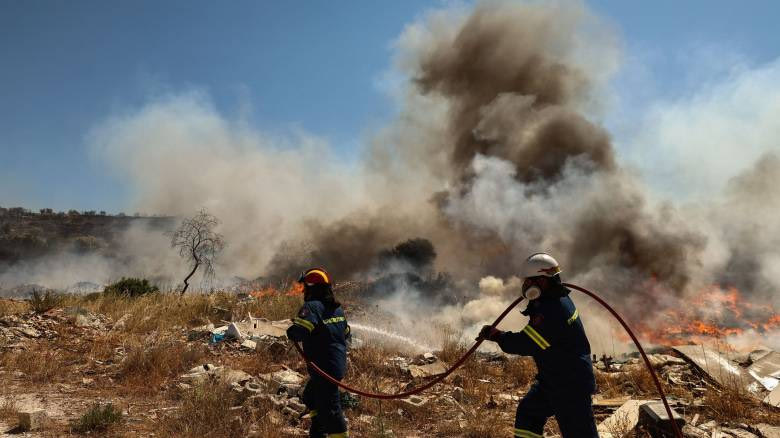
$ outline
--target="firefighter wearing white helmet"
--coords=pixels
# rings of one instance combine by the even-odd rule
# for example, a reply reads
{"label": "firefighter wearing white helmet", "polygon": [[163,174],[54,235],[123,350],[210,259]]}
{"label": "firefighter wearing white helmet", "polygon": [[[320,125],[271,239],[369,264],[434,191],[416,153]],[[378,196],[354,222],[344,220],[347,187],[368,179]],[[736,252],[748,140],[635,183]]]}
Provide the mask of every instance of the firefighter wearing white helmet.
{"label": "firefighter wearing white helmet", "polygon": [[560,264],[547,253],[535,253],[528,257],[523,264],[521,274],[524,280],[522,290],[523,296],[530,301],[523,313],[530,318],[528,324],[519,332],[502,331],[484,325],[479,337],[498,343],[503,352],[533,357],[538,371],[535,381],[517,408],[514,436],[524,438],[541,438],[546,420],[553,415],[556,419],[563,438],[598,438],[591,403],[591,396],[595,391],[595,380],[592,367],[590,346],[578,311],[569,297],[569,290],[562,285]]}

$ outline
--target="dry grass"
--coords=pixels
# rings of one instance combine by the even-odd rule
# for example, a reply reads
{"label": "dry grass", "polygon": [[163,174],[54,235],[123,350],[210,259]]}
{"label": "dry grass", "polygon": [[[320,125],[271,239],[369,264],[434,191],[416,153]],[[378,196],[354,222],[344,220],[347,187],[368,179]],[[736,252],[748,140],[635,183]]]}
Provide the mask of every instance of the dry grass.
{"label": "dry grass", "polygon": [[440,436],[454,436],[468,438],[489,438],[511,436],[512,430],[512,424],[500,415],[500,411],[496,410],[488,410],[482,409],[477,412],[476,418],[470,418],[463,424],[463,429],[460,424],[456,421],[445,423],[440,430]]}
{"label": "dry grass", "polygon": [[273,320],[288,319],[296,313],[302,302],[300,297],[279,294],[264,297],[247,302],[241,302],[235,294],[222,293],[206,294],[190,294],[183,296],[173,293],[158,293],[135,297],[129,297],[113,294],[100,294],[84,297],[69,296],[66,300],[67,305],[79,306],[93,312],[107,315],[116,321],[127,314],[124,331],[141,334],[153,331],[166,331],[178,327],[191,327],[204,324],[210,321],[219,324],[225,313],[233,315],[233,319],[243,319],[250,313],[255,317],[263,317]]}
{"label": "dry grass", "polygon": [[11,395],[6,394],[2,396],[2,401],[0,401],[0,419],[4,422],[12,424],[16,422],[18,418],[19,410],[17,403],[15,398]]}
{"label": "dry grass", "polygon": [[15,315],[25,313],[31,309],[29,301],[16,300],[10,299],[0,299],[0,317],[10,315]]}
{"label": "dry grass", "polygon": [[509,358],[503,365],[504,373],[510,377],[518,386],[523,387],[531,384],[537,372],[536,367],[532,359],[528,357],[521,357],[515,356]]}
{"label": "dry grass", "polygon": [[52,351],[45,349],[35,349],[31,350],[9,351],[3,352],[0,356],[0,368],[13,372],[20,372],[24,373],[24,379],[34,383],[49,383],[62,378],[67,375],[67,370],[63,365],[63,359],[65,355],[59,351]]}
{"label": "dry grass", "polygon": [[769,407],[756,400],[748,394],[740,387],[735,386],[731,387],[718,389],[711,389],[705,394],[703,404],[706,408],[710,417],[722,422],[741,422],[751,424],[761,423],[776,424],[780,424],[780,411]]}
{"label": "dry grass", "polygon": [[205,346],[197,344],[192,345],[179,341],[160,341],[151,345],[137,344],[130,348],[127,355],[121,364],[119,372],[120,381],[128,388],[141,392],[156,392],[163,383],[179,375],[202,361],[207,354]]}
{"label": "dry grass", "polygon": [[244,418],[248,414],[231,410],[235,403],[236,393],[228,385],[212,382],[207,382],[184,392],[181,396],[179,409],[173,414],[163,418],[158,424],[159,436],[164,437],[205,437],[213,438],[245,436],[248,431],[249,418]]}
{"label": "dry grass", "polygon": [[[600,392],[605,397],[616,397],[627,394],[632,396],[655,395],[657,392],[654,382],[650,373],[644,365],[639,364],[625,367],[623,371],[614,373],[596,372],[596,382]],[[665,392],[669,387],[664,386]]]}

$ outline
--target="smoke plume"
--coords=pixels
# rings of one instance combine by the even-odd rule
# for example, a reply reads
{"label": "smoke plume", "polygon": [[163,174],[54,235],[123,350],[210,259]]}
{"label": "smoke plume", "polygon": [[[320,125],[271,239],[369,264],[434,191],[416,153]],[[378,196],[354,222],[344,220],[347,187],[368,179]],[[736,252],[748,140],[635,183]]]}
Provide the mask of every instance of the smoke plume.
{"label": "smoke plume", "polygon": [[[519,264],[531,253],[546,250],[562,262],[564,279],[587,285],[605,294],[631,321],[650,321],[658,311],[678,305],[705,286],[737,287],[744,293],[777,306],[780,231],[774,218],[780,209],[780,161],[776,155],[761,155],[754,167],[733,178],[722,193],[694,204],[660,196],[634,167],[625,165],[600,119],[609,109],[609,81],[619,66],[620,46],[613,30],[578,2],[479,2],[474,8],[434,11],[406,27],[396,43],[397,72],[406,79],[398,92],[399,116],[373,135],[356,164],[344,165],[323,140],[301,132],[272,136],[256,131],[244,121],[224,118],[204,94],[195,92],[159,97],[140,109],[117,115],[97,126],[91,137],[96,155],[133,189],[135,208],[183,217],[205,207],[222,221],[220,230],[228,245],[217,269],[217,275],[289,279],[308,266],[325,266],[337,280],[379,280],[388,272],[417,280],[392,282],[395,294],[380,303],[412,324],[433,314],[436,320],[472,331],[491,319],[517,294]],[[171,266],[167,256],[138,244],[133,269]],[[464,298],[446,306],[422,290],[434,284],[436,292]],[[697,167],[695,160],[676,163],[682,170]],[[129,234],[128,243],[155,239],[151,238]],[[653,147],[651,135],[641,136],[647,150]],[[605,324],[593,322],[594,331],[607,329]],[[652,121],[674,123],[656,114]],[[523,322],[516,314],[509,325]]]}

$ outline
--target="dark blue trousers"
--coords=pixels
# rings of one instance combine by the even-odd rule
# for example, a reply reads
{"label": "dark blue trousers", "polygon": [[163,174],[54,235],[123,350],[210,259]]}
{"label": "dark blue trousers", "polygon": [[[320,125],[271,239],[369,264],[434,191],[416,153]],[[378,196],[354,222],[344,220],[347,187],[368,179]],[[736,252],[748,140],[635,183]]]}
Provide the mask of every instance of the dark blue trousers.
{"label": "dark blue trousers", "polygon": [[336,437],[347,437],[347,425],[342,410],[338,386],[327,381],[327,380],[312,375],[304,388],[303,399],[304,404],[311,410],[312,420],[309,436],[313,438]]}
{"label": "dark blue trousers", "polygon": [[544,426],[549,417],[554,416],[558,423],[563,438],[599,438],[595,423],[592,407],[591,394],[585,391],[555,392],[546,391],[536,382],[531,387],[528,393],[519,403],[517,410],[515,422],[515,437],[530,438],[542,438]]}

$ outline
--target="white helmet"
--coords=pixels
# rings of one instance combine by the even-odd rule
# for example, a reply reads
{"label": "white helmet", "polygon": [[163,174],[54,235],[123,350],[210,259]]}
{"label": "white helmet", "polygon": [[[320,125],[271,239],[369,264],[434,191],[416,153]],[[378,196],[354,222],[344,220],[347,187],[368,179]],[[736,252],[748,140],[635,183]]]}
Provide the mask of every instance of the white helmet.
{"label": "white helmet", "polygon": [[[552,277],[560,273],[561,271],[559,264],[553,257],[545,253],[535,253],[527,258],[523,266],[522,275],[524,279],[541,276]],[[542,292],[538,285],[531,285],[528,289],[524,289],[522,293],[525,298],[529,300],[533,300],[539,298]]]}
{"label": "white helmet", "polygon": [[526,278],[540,276],[552,277],[560,273],[561,269],[557,261],[551,256],[545,253],[535,253],[528,257],[525,262],[521,273],[522,278]]}

